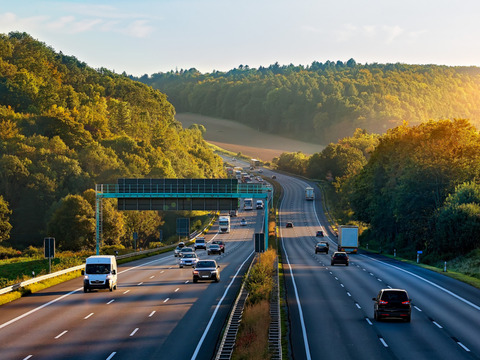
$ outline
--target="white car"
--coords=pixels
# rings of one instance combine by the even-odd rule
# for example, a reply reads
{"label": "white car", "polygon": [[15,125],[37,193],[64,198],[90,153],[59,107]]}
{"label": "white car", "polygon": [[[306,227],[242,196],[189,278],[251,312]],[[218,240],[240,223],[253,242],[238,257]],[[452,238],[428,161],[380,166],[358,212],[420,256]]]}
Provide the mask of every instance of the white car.
{"label": "white car", "polygon": [[243,218],[242,220],[241,218],[240,225],[242,226],[246,226],[247,225],[247,221]]}
{"label": "white car", "polygon": [[193,253],[186,253],[180,258],[179,267],[182,268],[185,266],[195,266],[199,259],[195,252],[191,252]]}

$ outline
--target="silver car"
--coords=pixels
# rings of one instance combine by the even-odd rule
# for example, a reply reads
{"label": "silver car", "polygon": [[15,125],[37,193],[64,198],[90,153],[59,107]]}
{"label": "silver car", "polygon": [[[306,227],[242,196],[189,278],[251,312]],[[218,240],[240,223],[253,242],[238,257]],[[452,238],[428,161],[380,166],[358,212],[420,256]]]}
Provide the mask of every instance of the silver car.
{"label": "silver car", "polygon": [[195,266],[199,259],[195,252],[191,253],[186,253],[180,258],[179,267],[182,268],[185,266]]}

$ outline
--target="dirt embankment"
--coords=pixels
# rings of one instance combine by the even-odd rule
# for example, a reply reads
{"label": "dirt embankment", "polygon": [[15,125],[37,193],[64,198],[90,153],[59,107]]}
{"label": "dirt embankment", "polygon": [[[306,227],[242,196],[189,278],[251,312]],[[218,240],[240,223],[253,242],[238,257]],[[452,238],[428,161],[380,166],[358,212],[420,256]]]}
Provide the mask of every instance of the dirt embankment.
{"label": "dirt embankment", "polygon": [[254,129],[234,121],[209,117],[190,113],[182,113],[176,115],[176,119],[181,122],[184,128],[188,128],[191,124],[197,124],[205,126],[206,132],[204,135],[205,140],[227,150],[238,153],[239,152],[245,155],[265,161],[270,161],[284,152],[295,152],[300,151],[306,154],[312,154],[322,151],[324,146],[295,140],[275,135],[263,133]]}

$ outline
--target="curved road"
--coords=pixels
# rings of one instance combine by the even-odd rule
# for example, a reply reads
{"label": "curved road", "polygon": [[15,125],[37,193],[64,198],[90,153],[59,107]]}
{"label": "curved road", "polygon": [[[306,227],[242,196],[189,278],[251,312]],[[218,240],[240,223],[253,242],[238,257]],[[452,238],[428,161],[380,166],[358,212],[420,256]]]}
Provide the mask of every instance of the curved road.
{"label": "curved road", "polygon": [[[377,255],[366,254],[350,255],[350,266],[330,266],[330,256],[336,247],[335,239],[329,231],[330,254],[315,254],[314,247],[317,240],[314,233],[322,227],[327,231],[318,190],[314,202],[304,200],[304,190],[307,185],[304,181],[283,175],[277,175],[277,180],[283,185],[285,195],[280,212],[282,243],[286,279],[292,353],[295,359],[476,359],[480,356],[480,290],[437,273]],[[405,288],[413,300],[412,319],[410,324],[392,320],[379,322],[373,320],[373,300],[380,288]],[[294,221],[294,228],[284,228],[286,221]]]}

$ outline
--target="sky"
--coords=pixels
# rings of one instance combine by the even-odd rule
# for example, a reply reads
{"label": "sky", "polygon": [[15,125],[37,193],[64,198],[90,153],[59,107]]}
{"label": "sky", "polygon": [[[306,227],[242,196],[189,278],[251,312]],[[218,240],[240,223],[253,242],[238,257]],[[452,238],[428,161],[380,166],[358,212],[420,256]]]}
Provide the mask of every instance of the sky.
{"label": "sky", "polygon": [[480,0],[241,0],[88,0],[0,0],[0,33],[7,34],[12,31],[25,32],[59,52],[73,56],[94,68],[106,68],[116,72],[139,76],[174,70],[195,68],[204,73],[215,71],[227,71],[242,65],[252,68],[266,67],[277,62],[281,65],[309,65],[314,61],[347,61],[352,58],[358,63],[382,63],[435,64],[453,66],[480,66]]}

